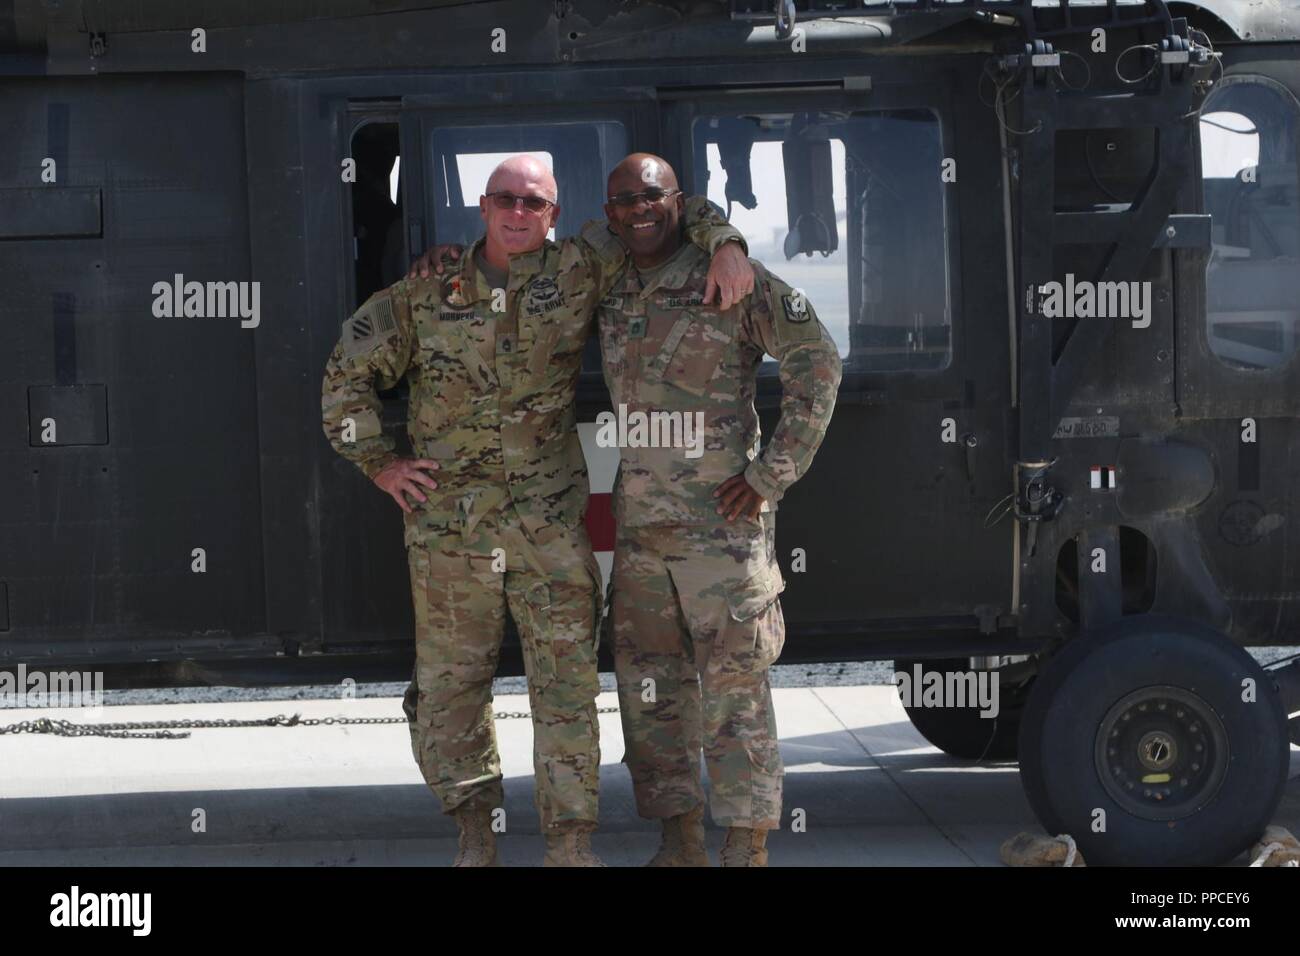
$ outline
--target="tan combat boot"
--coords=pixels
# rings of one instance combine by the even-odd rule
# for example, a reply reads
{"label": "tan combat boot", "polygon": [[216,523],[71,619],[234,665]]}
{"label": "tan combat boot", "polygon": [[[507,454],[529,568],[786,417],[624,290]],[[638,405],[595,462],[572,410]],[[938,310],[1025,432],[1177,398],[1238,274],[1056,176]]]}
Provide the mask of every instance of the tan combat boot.
{"label": "tan combat boot", "polygon": [[740,827],[729,827],[720,856],[720,862],[723,867],[764,867],[768,866],[766,844],[767,830]]}
{"label": "tan combat boot", "polygon": [[550,827],[545,833],[546,851],[542,866],[602,867],[606,865],[594,853],[590,844],[591,833],[596,829],[596,824],[588,821],[566,821]]}
{"label": "tan combat boot", "polygon": [[646,865],[652,867],[709,867],[710,863],[706,847],[703,820],[704,808],[702,804],[686,813],[663,819],[662,824],[663,829],[661,845],[657,853]]}
{"label": "tan combat boot", "polygon": [[481,867],[498,866],[495,835],[491,827],[491,807],[480,801],[472,799],[457,807],[453,814],[459,829],[459,843],[458,852],[452,864],[456,867]]}

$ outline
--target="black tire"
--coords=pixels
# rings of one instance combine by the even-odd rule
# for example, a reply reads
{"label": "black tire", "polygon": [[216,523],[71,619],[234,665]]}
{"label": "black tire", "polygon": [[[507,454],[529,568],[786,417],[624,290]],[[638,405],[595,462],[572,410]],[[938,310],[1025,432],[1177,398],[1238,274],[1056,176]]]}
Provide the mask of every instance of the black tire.
{"label": "black tire", "polygon": [[[1270,821],[1282,797],[1289,765],[1287,719],[1272,681],[1247,652],[1207,626],[1159,616],[1129,618],[1104,631],[1076,638],[1041,671],[1024,712],[1019,745],[1021,779],[1030,804],[1048,833],[1073,835],[1088,864],[1177,866],[1222,865],[1248,848]],[[1242,701],[1245,680],[1254,680],[1255,702]],[[1105,832],[1093,832],[1098,810],[1104,811]]]}
{"label": "black tire", "polygon": [[[945,753],[962,759],[997,762],[1014,761],[1017,757],[1019,725],[1032,680],[1021,685],[1009,686],[999,685],[997,717],[983,718],[976,707],[917,707],[904,705],[904,709],[915,728],[926,740]],[[922,674],[930,672],[970,671],[970,661],[966,658],[928,660],[900,659],[895,660],[895,671],[912,675],[916,665],[922,666]]]}

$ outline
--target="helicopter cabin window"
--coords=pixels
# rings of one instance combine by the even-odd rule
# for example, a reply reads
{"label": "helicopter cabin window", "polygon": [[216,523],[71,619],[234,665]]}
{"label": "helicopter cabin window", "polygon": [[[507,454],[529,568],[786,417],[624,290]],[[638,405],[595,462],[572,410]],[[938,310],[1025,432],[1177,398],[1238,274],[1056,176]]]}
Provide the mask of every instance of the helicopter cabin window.
{"label": "helicopter cabin window", "polygon": [[1204,206],[1212,218],[1212,247],[1207,272],[1207,334],[1210,348],[1220,361],[1239,370],[1264,371],[1281,368],[1294,357],[1300,314],[1300,175],[1297,168],[1297,136],[1300,131],[1300,104],[1286,88],[1269,79],[1256,76],[1235,76],[1224,79],[1204,104],[1200,120]]}
{"label": "helicopter cabin window", "polygon": [[435,129],[430,139],[433,218],[437,243],[469,243],[481,236],[483,227],[478,204],[492,169],[508,156],[525,153],[539,157],[552,171],[558,186],[560,215],[549,238],[575,236],[588,219],[605,219],[603,208],[607,172],[627,153],[627,133],[623,124],[612,120],[500,126],[446,127]]}
{"label": "helicopter cabin window", "polygon": [[836,342],[847,371],[938,371],[951,359],[951,328],[940,128],[936,116],[925,109],[881,112],[827,112],[715,115],[698,118],[693,127],[695,181],[747,237],[751,255],[792,286],[803,291]]}

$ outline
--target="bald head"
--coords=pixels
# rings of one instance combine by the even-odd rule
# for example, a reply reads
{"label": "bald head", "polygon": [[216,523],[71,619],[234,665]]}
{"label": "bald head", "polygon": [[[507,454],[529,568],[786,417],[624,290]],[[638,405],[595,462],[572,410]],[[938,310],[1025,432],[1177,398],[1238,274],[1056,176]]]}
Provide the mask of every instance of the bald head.
{"label": "bald head", "polygon": [[498,164],[489,177],[485,192],[490,193],[502,191],[512,192],[516,195],[537,195],[556,203],[558,197],[558,188],[553,175],[546,165],[536,157],[521,154],[510,157]]}
{"label": "bald head", "polygon": [[676,189],[678,184],[674,170],[668,162],[661,157],[647,153],[633,153],[621,161],[610,174],[607,183],[607,195],[614,196],[623,193],[635,193],[651,187],[657,187],[665,190]]}
{"label": "bald head", "polygon": [[607,195],[610,199],[604,207],[612,229],[626,245],[638,268],[650,267],[672,255],[682,244],[681,227],[684,205],[673,169],[662,157],[647,153],[634,153],[622,160],[611,173],[607,185]]}

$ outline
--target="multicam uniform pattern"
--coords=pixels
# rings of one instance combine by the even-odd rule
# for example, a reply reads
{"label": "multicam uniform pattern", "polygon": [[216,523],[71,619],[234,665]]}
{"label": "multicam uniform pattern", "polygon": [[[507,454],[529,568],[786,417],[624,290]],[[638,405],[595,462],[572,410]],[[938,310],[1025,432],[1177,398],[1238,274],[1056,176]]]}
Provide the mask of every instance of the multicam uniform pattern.
{"label": "multicam uniform pattern", "polygon": [[[692,458],[679,447],[622,447],[615,503],[618,531],[613,569],[613,643],[628,763],[640,815],[653,819],[683,814],[704,801],[698,768],[702,747],[711,783],[711,815],[718,825],[772,829],[780,825],[783,774],[767,671],[785,643],[779,593],[785,588],[774,552],[774,505],[809,466],[829,424],[842,371],[836,345],[802,296],[755,262],[756,289],[748,299],[724,313],[701,305],[708,262],[695,248],[683,247],[646,286],[632,267],[614,292],[602,299],[599,320],[605,376],[616,408],[633,413],[704,413],[703,455]],[[784,392],[780,422],[763,454],[754,404],[757,371],[765,352],[778,359]],[[729,523],[716,513],[715,487],[740,472],[766,500],[758,521],[741,517]]]}
{"label": "multicam uniform pattern", "polygon": [[[410,385],[408,429],[414,456],[438,460],[437,488],[404,519],[416,623],[416,670],[404,706],[410,722],[413,752],[427,782],[449,814],[470,798],[501,805],[501,774],[491,716],[491,686],[509,608],[523,644],[534,722],[537,807],[544,825],[597,818],[598,731],[594,701],[598,688],[595,647],[601,602],[600,577],[582,522],[588,494],[585,465],[575,427],[576,385],[595,307],[621,268],[627,252],[602,223],[590,223],[580,237],[511,258],[508,287],[494,291],[474,266],[475,243],[443,279],[402,280],[371,297],[346,323],[326,366],[322,402],[324,431],[333,448],[372,478],[396,457],[394,439],[382,432],[376,388],[391,388],[405,375]],[[701,200],[689,202],[688,236],[712,250],[739,235]]]}

